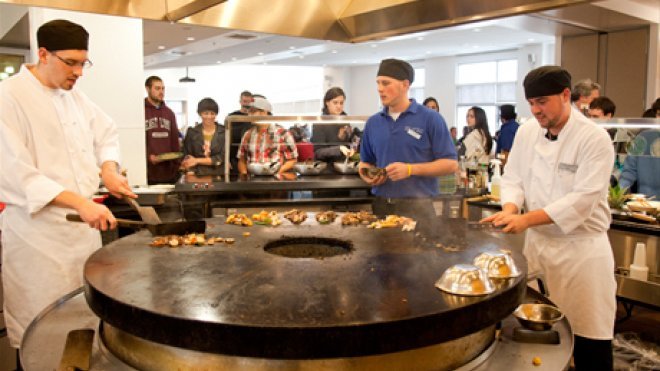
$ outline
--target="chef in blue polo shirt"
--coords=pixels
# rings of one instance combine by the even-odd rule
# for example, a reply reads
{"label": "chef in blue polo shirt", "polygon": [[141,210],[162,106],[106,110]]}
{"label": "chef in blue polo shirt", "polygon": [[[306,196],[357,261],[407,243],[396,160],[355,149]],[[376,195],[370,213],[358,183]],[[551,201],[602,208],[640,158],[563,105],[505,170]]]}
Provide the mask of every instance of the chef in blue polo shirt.
{"label": "chef in blue polo shirt", "polygon": [[[383,109],[370,117],[366,123],[361,142],[360,176],[364,181],[373,186],[372,191],[375,196],[372,207],[374,214],[381,216],[393,214],[413,217],[420,221],[426,221],[436,216],[429,198],[438,195],[438,176],[453,173],[457,170],[456,151],[446,124],[441,115],[419,104],[413,99],[408,99],[408,93],[414,78],[414,71],[411,65],[405,61],[394,59],[384,59],[380,64],[376,80]],[[374,167],[385,168],[384,172],[376,174],[367,170]]]}

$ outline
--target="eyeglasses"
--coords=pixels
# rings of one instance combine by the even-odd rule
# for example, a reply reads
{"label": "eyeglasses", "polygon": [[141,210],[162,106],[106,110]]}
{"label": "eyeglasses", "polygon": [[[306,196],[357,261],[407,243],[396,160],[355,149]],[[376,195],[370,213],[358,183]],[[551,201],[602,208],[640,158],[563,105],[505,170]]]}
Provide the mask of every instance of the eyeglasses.
{"label": "eyeglasses", "polygon": [[70,67],[74,67],[89,68],[93,66],[93,64],[89,59],[85,59],[85,60],[81,62],[79,61],[68,59],[64,59],[56,54],[54,53],[50,53],[53,55],[59,59],[59,60],[65,64]]}

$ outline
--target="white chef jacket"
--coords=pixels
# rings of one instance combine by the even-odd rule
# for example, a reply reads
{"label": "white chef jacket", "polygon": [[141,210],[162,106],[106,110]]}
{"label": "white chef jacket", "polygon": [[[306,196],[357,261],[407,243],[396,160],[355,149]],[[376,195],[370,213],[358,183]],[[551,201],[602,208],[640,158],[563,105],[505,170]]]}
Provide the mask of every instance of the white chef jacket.
{"label": "white chef jacket", "polygon": [[98,190],[100,165],[106,161],[119,161],[118,133],[115,124],[83,93],[75,88],[69,91],[44,87],[24,64],[19,73],[0,84],[0,200],[7,203],[1,220],[2,240],[2,272],[4,295],[4,312],[10,343],[14,347],[18,347],[26,327],[43,309],[65,294],[81,286],[83,266],[87,257],[102,245],[99,232],[83,223],[73,223],[65,221],[65,215],[76,211],[48,205],[61,191],[68,190],[89,198]]}
{"label": "white chef jacket", "polygon": [[536,120],[521,126],[518,131],[507,163],[501,185],[502,203],[514,203],[520,209],[524,206],[526,210],[543,209],[555,224],[532,227],[527,232],[524,253],[528,261],[530,272],[539,271],[545,274],[551,298],[565,314],[572,326],[575,334],[594,339],[612,339],[616,308],[613,252],[607,237],[611,216],[607,201],[607,194],[614,155],[609,136],[606,131],[572,108],[569,119],[555,142],[545,138],[546,130],[541,128]]}

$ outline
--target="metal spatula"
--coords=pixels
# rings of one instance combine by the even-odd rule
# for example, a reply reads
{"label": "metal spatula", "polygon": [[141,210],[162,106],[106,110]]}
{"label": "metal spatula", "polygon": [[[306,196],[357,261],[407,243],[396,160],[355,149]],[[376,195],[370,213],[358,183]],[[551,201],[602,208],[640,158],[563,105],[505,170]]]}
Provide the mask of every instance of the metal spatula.
{"label": "metal spatula", "polygon": [[161,224],[162,222],[160,218],[153,207],[140,206],[138,202],[135,199],[125,196],[123,198],[133,209],[137,211],[143,221],[148,224]]}

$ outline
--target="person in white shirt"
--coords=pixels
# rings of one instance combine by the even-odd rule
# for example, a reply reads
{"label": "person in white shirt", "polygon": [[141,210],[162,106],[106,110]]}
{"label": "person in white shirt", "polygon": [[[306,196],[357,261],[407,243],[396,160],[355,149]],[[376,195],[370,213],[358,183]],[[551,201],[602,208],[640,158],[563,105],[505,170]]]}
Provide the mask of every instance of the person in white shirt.
{"label": "person in white shirt", "polygon": [[493,147],[493,141],[490,133],[485,111],[479,107],[473,106],[468,111],[466,117],[466,121],[470,131],[463,141],[463,145],[465,146],[465,156],[467,160],[475,159],[477,163],[481,164],[483,163],[488,164],[490,159],[490,154]]}
{"label": "person in white shirt", "polygon": [[[612,340],[616,310],[616,287],[613,255],[607,234],[611,220],[607,199],[609,180],[614,158],[613,149],[607,132],[572,108],[570,101],[570,74],[558,66],[544,66],[528,72],[523,84],[527,101],[538,124],[531,123],[519,127],[501,184],[502,211],[482,220],[503,227],[503,232],[516,233],[527,231],[524,249],[530,272],[544,273],[548,285],[550,297],[567,317],[575,334],[574,361],[577,370],[612,370]],[[526,213],[519,213],[524,206]]]}
{"label": "person in white shirt", "polygon": [[[102,245],[99,230],[115,228],[116,220],[108,208],[91,200],[99,185],[99,174],[105,186],[115,196],[137,197],[131,190],[126,179],[119,174],[119,148],[117,128],[113,121],[83,93],[74,87],[84,68],[91,66],[88,56],[88,33],[83,27],[65,20],[55,20],[42,24],[37,33],[38,63],[22,65],[20,72],[0,83],[0,174],[0,199],[7,203],[2,220],[2,276],[4,295],[4,315],[11,347],[18,348],[26,328],[41,311],[62,296],[83,285],[83,265],[88,256]],[[86,224],[66,222],[68,213],[78,213]]]}

